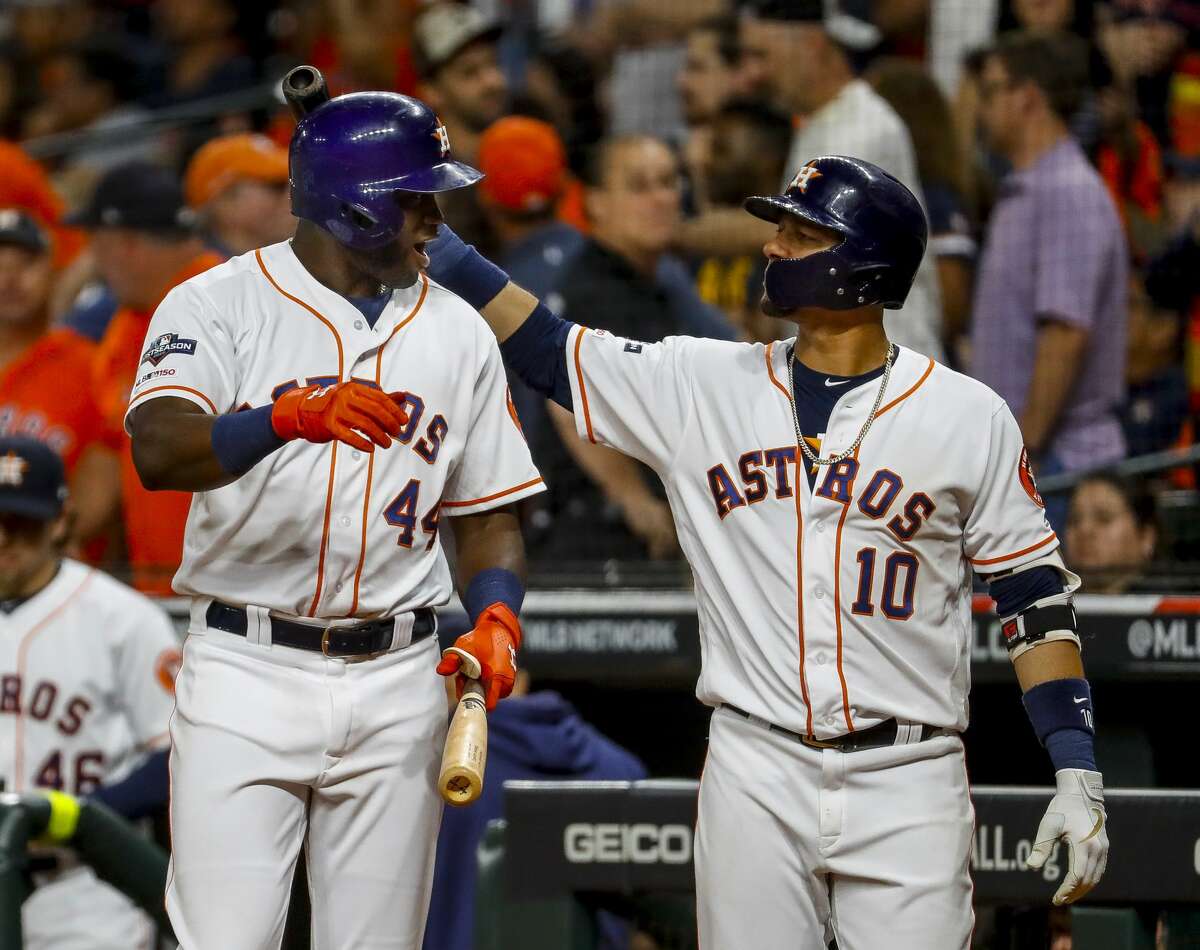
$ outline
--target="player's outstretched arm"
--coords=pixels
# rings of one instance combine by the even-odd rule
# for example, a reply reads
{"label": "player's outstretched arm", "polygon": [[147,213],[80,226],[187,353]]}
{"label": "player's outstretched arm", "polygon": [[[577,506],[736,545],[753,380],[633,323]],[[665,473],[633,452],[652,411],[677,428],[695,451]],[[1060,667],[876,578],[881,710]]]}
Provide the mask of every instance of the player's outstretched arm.
{"label": "player's outstretched arm", "polygon": [[[512,690],[516,674],[516,652],[523,638],[518,617],[523,600],[526,569],[523,541],[514,507],[507,506],[500,509],[449,519],[454,531],[458,579],[461,598],[474,627],[455,642],[454,647],[470,654],[479,660],[487,710],[491,709]],[[457,676],[462,659],[448,650],[436,669],[443,676]],[[459,675],[457,685],[461,696],[464,679]]]}
{"label": "player's outstretched arm", "polygon": [[135,466],[144,486],[150,490],[208,491],[231,483],[290,440],[299,439],[320,444],[337,440],[365,452],[388,447],[407,421],[401,393],[387,394],[355,380],[322,387],[312,386],[289,390],[269,405],[213,416],[188,400],[166,396],[147,401],[133,410],[128,420]]}
{"label": "player's outstretched arm", "polygon": [[431,259],[429,276],[465,300],[479,311],[499,341],[505,362],[528,386],[573,412],[570,388],[566,375],[564,354],[568,335],[574,324],[556,317],[533,295],[511,281],[506,273],[471,246],[467,245],[446,225],[442,224],[436,239],[425,248]]}

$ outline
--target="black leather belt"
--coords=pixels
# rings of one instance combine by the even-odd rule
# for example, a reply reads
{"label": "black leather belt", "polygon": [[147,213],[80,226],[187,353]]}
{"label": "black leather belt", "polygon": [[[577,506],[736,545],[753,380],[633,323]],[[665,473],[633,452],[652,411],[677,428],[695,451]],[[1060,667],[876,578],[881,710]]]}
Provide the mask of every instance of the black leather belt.
{"label": "black leather belt", "polygon": [[[300,623],[270,616],[272,644],[321,653],[328,657],[354,657],[381,653],[391,649],[395,619],[390,618],[353,625],[325,627]],[[209,627],[246,637],[248,623],[245,609],[213,600],[206,612],[206,620]],[[410,643],[414,643],[436,632],[436,616],[432,609],[424,608],[416,611]]]}
{"label": "black leather belt", "polygon": [[[852,752],[895,745],[897,736],[898,725],[896,719],[889,719],[867,729],[853,732],[827,740],[818,740],[790,730],[776,724],[768,723],[729,703],[724,703],[720,706],[743,718],[760,724],[771,731],[813,748],[827,748],[845,752]],[[920,742],[937,736],[952,734],[949,730],[921,724]]]}

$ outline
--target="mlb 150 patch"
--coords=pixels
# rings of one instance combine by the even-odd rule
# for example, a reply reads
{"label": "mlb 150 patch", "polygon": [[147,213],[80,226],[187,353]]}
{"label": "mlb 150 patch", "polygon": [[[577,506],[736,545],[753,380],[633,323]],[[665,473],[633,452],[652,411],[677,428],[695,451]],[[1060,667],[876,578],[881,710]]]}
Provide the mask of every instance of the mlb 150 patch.
{"label": "mlb 150 patch", "polygon": [[175,333],[168,333],[158,336],[143,355],[141,362],[148,362],[155,367],[166,357],[174,354],[183,355],[194,355],[196,348],[196,340],[181,338]]}

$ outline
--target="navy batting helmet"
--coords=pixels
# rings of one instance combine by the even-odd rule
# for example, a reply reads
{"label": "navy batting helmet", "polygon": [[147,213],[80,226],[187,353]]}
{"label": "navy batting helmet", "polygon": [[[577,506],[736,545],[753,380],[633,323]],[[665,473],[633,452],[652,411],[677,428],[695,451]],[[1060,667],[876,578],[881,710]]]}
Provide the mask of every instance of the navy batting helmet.
{"label": "navy batting helmet", "polygon": [[395,198],[395,191],[435,193],[472,185],[483,177],[479,171],[452,158],[446,129],[430,108],[418,100],[391,92],[360,92],[332,98],[299,121],[290,144],[290,172],[292,213],[329,231],[340,243],[359,250],[371,250],[392,241],[403,227],[404,215]]}
{"label": "navy batting helmet", "polygon": [[919,201],[905,185],[879,167],[868,162],[846,156],[824,156],[813,159],[800,169],[783,195],[747,198],[743,206],[755,216],[777,223],[786,213],[841,234],[841,241],[832,248],[800,259],[774,259],[765,268],[764,290],[768,300],[782,312],[806,306],[841,311],[875,303],[889,309],[900,309],[913,283],[926,247],[928,224]]}

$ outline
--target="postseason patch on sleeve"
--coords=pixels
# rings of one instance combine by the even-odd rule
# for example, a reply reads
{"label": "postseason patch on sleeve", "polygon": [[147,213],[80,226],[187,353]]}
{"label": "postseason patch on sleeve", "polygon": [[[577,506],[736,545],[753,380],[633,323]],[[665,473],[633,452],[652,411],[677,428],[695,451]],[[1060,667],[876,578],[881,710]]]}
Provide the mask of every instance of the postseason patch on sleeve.
{"label": "postseason patch on sleeve", "polygon": [[169,332],[158,336],[143,355],[141,361],[156,366],[170,355],[195,355],[197,343],[194,339],[181,338],[177,333]]}

